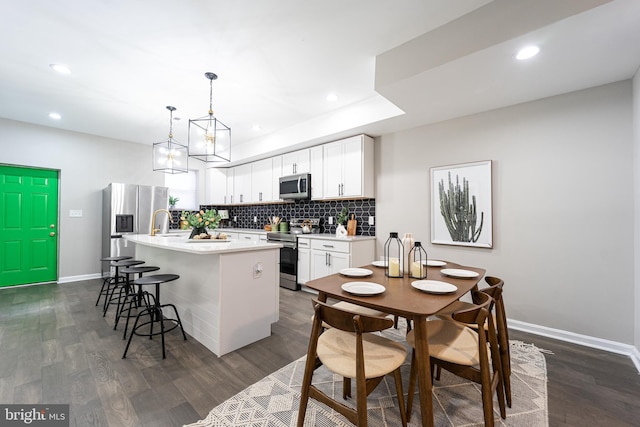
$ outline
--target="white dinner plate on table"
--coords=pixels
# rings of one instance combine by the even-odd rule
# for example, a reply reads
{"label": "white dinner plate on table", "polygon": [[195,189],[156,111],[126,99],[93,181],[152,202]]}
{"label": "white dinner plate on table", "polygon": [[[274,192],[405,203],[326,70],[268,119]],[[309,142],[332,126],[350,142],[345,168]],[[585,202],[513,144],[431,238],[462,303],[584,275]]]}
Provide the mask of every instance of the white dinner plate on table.
{"label": "white dinner plate on table", "polygon": [[386,261],[380,260],[375,260],[377,261],[373,261],[372,264],[373,265],[377,267],[387,267],[387,265]]}
{"label": "white dinner plate on table", "polygon": [[368,282],[349,282],[342,284],[341,289],[347,292],[354,295],[364,296],[381,294],[386,290],[384,286],[376,283]]}
{"label": "white dinner plate on table", "polygon": [[230,239],[189,239],[188,238],[187,243],[223,243],[230,242]]}
{"label": "white dinner plate on table", "polygon": [[438,260],[427,260],[422,262],[428,266],[436,267],[440,267],[446,265],[446,262]]}
{"label": "white dinner plate on table", "polygon": [[439,294],[444,294],[451,293],[457,291],[457,287],[452,284],[440,281],[430,280],[420,280],[411,282],[411,286],[415,288],[428,293]]}
{"label": "white dinner plate on table", "polygon": [[441,272],[443,274],[451,277],[462,278],[474,278],[480,275],[476,272],[468,270],[458,269],[442,269]]}
{"label": "white dinner plate on table", "polygon": [[365,277],[373,274],[372,270],[361,268],[344,268],[339,271],[339,273],[346,276],[355,277]]}

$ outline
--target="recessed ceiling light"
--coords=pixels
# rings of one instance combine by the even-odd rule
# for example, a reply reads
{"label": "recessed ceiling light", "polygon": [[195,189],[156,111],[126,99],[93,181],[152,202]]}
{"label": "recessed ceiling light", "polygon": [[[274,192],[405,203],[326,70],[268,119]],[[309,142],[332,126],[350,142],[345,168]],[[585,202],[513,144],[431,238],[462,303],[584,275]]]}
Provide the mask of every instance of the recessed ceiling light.
{"label": "recessed ceiling light", "polygon": [[332,93],[331,93],[327,95],[326,100],[330,102],[334,102],[337,101],[338,98],[336,94]]}
{"label": "recessed ceiling light", "polygon": [[49,117],[54,120],[59,120],[61,119],[61,115],[57,113],[53,112],[49,114]]}
{"label": "recessed ceiling light", "polygon": [[262,130],[261,126],[257,125],[253,125],[252,128],[252,130],[258,132],[256,131],[260,131]]}
{"label": "recessed ceiling light", "polygon": [[516,56],[516,59],[521,60],[525,60],[531,58],[535,56],[539,53],[540,49],[538,46],[528,46],[519,50]]}
{"label": "recessed ceiling light", "polygon": [[62,74],[69,74],[72,72],[71,71],[67,66],[60,64],[50,64],[49,66],[54,70]]}

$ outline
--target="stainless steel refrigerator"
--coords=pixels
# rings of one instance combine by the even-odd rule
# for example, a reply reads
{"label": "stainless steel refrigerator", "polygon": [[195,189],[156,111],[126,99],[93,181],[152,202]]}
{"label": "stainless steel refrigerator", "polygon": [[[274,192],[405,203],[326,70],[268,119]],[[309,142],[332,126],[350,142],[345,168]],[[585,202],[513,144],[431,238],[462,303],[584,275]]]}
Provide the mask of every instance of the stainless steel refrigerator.
{"label": "stainless steel refrigerator", "polygon": [[[159,209],[168,209],[168,187],[161,187],[115,183],[110,183],[103,191],[102,257],[130,255],[134,257],[134,245],[126,242],[122,236],[126,234],[151,234],[152,214]],[[168,232],[169,219],[167,214],[163,212],[156,215],[156,228],[160,229],[162,234]]]}

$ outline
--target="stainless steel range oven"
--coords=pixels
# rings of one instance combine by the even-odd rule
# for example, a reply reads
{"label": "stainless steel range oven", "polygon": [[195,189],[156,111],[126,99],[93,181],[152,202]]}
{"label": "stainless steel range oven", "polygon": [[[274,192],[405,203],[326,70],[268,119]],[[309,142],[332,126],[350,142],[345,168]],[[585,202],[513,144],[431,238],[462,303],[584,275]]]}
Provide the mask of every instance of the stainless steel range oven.
{"label": "stainless steel range oven", "polygon": [[274,232],[272,233],[267,233],[267,240],[282,244],[283,246],[280,250],[280,286],[292,290],[299,290],[300,286],[297,282],[297,263],[298,259],[297,238],[295,234],[291,233],[284,233]]}
{"label": "stainless steel range oven", "polygon": [[297,272],[298,256],[297,239],[298,235],[309,233],[318,233],[319,229],[320,219],[315,219],[307,220],[296,218],[292,218],[290,222],[290,232],[271,232],[267,233],[267,240],[284,245],[280,250],[280,286],[292,290],[300,290],[301,286],[297,282]]}

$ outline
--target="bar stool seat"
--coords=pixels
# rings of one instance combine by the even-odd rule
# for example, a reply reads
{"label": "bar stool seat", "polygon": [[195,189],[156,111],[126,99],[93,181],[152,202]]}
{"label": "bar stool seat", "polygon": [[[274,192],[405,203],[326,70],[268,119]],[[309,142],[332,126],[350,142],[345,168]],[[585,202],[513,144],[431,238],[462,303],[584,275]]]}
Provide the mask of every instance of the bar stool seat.
{"label": "bar stool seat", "polygon": [[[159,274],[155,275],[145,276],[135,280],[132,284],[140,286],[155,286],[155,297],[152,305],[138,313],[122,357],[125,358],[134,335],[143,336],[148,336],[150,340],[156,335],[161,335],[162,345],[162,358],[166,359],[165,344],[165,334],[180,326],[184,340],[187,340],[177,309],[174,304],[161,304],[160,293],[160,284],[177,280],[181,276],[174,274]],[[171,307],[175,314],[175,318],[164,317],[164,312],[166,307]],[[139,324],[140,319],[144,316],[149,316],[149,320]],[[174,324],[167,329],[164,326],[165,322],[170,322]],[[161,330],[154,332],[154,324],[158,324]],[[148,329],[144,327],[148,325]]]}
{"label": "bar stool seat", "polygon": [[120,295],[115,296],[115,291],[121,286],[126,286],[126,278],[121,276],[119,269],[137,265],[144,264],[146,261],[130,259],[124,259],[126,260],[115,261],[111,262],[111,266],[115,268],[115,282],[112,282],[109,286],[110,291],[107,298],[106,298],[103,310],[103,317],[105,316],[108,309],[112,301],[119,301]]}
{"label": "bar stool seat", "polygon": [[[144,304],[145,309],[152,305],[147,295],[142,291],[142,287],[138,286],[137,292],[134,285],[130,280],[130,275],[134,274],[138,274],[138,278],[142,278],[143,274],[159,270],[161,267],[153,266],[140,265],[138,266],[126,267],[121,270],[121,273],[126,275],[126,285],[120,289],[120,295],[118,301],[118,307],[116,311],[116,318],[114,324],[114,330],[117,328],[120,318],[126,310],[127,314],[125,315],[127,318],[134,317],[138,314],[136,312],[133,316],[131,312],[134,307],[139,308]],[[128,320],[123,333],[123,341],[126,337],[128,327]]]}
{"label": "bar stool seat", "polygon": [[[104,294],[105,298],[105,303],[110,289],[108,283],[110,284],[112,280],[118,276],[111,276],[111,272],[109,270],[109,276],[105,277],[95,305],[98,306],[100,299]],[[104,257],[100,259],[101,262],[105,262],[120,261],[134,258],[131,256],[112,256],[108,257]]]}

